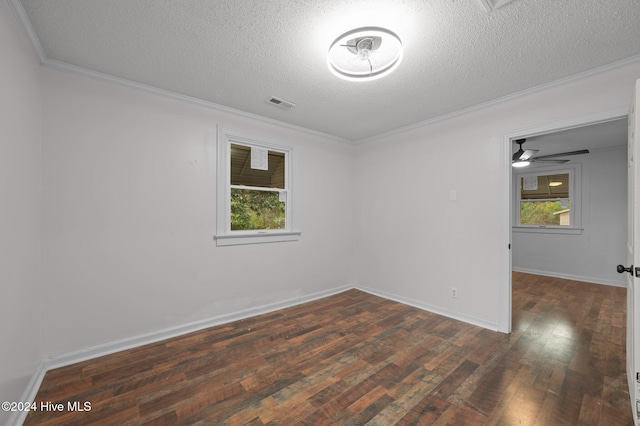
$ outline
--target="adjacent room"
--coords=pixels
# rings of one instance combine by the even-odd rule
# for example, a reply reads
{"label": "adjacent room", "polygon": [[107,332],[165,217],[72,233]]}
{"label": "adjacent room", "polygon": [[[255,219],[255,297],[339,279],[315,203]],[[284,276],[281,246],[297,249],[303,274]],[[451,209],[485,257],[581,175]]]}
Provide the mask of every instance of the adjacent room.
{"label": "adjacent room", "polygon": [[[626,258],[627,226],[627,119],[619,119],[521,139],[523,148],[536,150],[533,164],[524,168],[513,167],[513,197],[514,214],[512,267],[516,271],[608,285],[626,287],[625,277],[617,273],[615,266]],[[532,224],[545,225],[545,228],[531,228]],[[529,185],[529,189],[524,189],[524,183]]]}
{"label": "adjacent room", "polygon": [[[583,0],[359,1],[206,1],[0,0],[0,201],[0,289],[0,329],[3,341],[0,362],[0,424],[32,424],[635,424],[629,387],[627,274],[616,273],[616,264],[627,265],[627,134],[635,119],[631,107],[640,69],[640,5],[636,2]],[[520,219],[519,205],[553,207],[548,224]],[[531,168],[512,168],[521,139],[523,150],[535,150]],[[544,156],[580,151],[566,162],[541,165]]]}

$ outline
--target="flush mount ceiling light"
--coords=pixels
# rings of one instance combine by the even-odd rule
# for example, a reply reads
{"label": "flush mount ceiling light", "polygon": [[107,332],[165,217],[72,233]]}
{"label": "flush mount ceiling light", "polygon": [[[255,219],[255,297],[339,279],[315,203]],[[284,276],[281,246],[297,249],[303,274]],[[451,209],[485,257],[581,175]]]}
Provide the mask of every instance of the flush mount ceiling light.
{"label": "flush mount ceiling light", "polygon": [[362,27],[347,32],[338,37],[331,45],[328,52],[328,67],[338,77],[352,81],[369,81],[385,76],[397,68],[402,59],[402,43],[399,37],[393,32],[381,27]]}

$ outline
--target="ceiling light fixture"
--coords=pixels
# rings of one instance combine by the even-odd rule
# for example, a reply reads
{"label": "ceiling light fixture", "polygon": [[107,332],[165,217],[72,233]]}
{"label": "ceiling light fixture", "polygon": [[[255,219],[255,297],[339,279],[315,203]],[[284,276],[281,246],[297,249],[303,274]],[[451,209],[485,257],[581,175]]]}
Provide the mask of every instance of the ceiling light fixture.
{"label": "ceiling light fixture", "polygon": [[513,162],[512,163],[512,167],[520,168],[521,167],[525,167],[530,165],[530,162],[525,160],[518,160]]}
{"label": "ceiling light fixture", "polygon": [[329,69],[338,77],[352,81],[368,81],[377,79],[390,73],[397,68],[402,60],[403,52],[401,39],[394,33],[384,28],[378,27],[362,27],[347,32],[338,37],[330,46],[327,57]]}

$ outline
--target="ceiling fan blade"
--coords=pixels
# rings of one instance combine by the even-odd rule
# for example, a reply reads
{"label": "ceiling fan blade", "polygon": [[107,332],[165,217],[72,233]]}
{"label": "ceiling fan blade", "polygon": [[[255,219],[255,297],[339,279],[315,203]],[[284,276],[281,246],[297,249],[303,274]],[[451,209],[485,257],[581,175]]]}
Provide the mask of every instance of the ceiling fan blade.
{"label": "ceiling fan blade", "polygon": [[545,159],[561,157],[576,155],[584,154],[588,154],[589,150],[584,149],[586,150],[581,150],[568,152],[553,154],[540,156],[535,158],[536,160],[541,159]]}
{"label": "ceiling fan blade", "polygon": [[520,160],[524,161],[529,159],[535,155],[539,150],[528,149],[524,151],[519,157]]}
{"label": "ceiling fan blade", "polygon": [[545,162],[557,164],[563,164],[568,162],[571,160],[566,159],[562,160],[546,159],[540,159],[540,157],[536,157],[538,158],[533,158],[528,161],[533,162]]}

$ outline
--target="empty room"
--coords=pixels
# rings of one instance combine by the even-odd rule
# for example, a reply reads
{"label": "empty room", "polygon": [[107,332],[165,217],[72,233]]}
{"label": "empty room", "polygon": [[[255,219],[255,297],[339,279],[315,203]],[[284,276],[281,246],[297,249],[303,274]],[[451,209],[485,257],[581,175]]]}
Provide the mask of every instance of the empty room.
{"label": "empty room", "polygon": [[639,300],[634,284],[640,274],[640,224],[634,207],[640,172],[636,170],[636,82],[640,77],[640,3],[626,0],[331,1],[0,0],[0,331],[0,425],[128,424],[331,425],[638,424],[636,374],[640,371]]}

